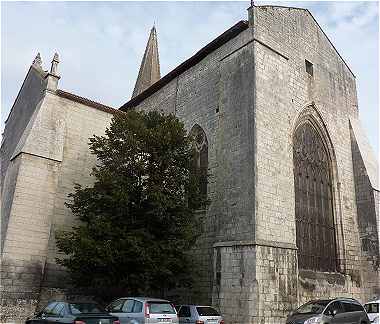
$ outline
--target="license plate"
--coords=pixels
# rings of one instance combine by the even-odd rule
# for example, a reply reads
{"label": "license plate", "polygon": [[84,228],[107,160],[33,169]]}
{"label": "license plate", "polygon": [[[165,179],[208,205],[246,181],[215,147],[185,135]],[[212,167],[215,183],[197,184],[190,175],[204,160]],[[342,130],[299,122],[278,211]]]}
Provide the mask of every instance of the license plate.
{"label": "license plate", "polygon": [[165,322],[166,323],[171,322],[171,319],[167,318],[159,318],[159,320],[158,318],[159,322]]}

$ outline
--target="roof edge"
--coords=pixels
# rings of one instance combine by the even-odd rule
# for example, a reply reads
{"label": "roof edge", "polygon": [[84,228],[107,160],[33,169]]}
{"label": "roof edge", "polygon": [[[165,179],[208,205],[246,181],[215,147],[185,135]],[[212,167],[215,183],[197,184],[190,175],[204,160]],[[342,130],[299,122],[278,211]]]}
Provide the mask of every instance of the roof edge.
{"label": "roof edge", "polygon": [[156,92],[178,76],[198,63],[208,55],[226,43],[230,40],[235,37],[243,31],[249,28],[248,21],[244,20],[241,20],[233,26],[202,48],[192,56],[188,59],[179,65],[167,74],[144,91],[138,95],[127,102],[119,108],[122,111],[135,107],[148,97]]}
{"label": "roof edge", "polygon": [[309,10],[304,8],[298,7],[287,6],[277,5],[254,5],[254,7],[259,7],[257,8],[264,7],[268,7],[279,8],[290,9],[294,9],[306,11]]}
{"label": "roof edge", "polygon": [[119,110],[94,101],[84,97],[79,96],[69,92],[59,89],[57,89],[55,93],[57,95],[60,97],[68,99],[88,106],[99,110],[113,114],[123,114],[125,113]]}
{"label": "roof edge", "polygon": [[38,70],[32,63],[29,68],[25,76],[21,86],[13,103],[11,109],[10,109],[7,117],[4,122],[4,126],[7,123],[13,111],[13,109],[18,100],[24,86],[27,79],[29,75],[33,68],[42,78],[43,80],[44,76],[40,70]]}
{"label": "roof edge", "polygon": [[356,78],[355,74],[353,72],[349,66],[340,54],[330,39],[321,27],[318,22],[313,15],[308,9],[305,9],[309,14],[317,25],[320,30],[321,30],[323,34],[326,38],[335,51],[346,66],[354,78]]}
{"label": "roof edge", "polygon": [[305,8],[296,7],[292,7],[276,5],[255,5],[255,7],[260,8],[270,7],[275,8],[289,9],[293,9],[305,11],[309,14],[328,41],[335,51],[348,69],[354,78],[356,78],[355,74],[353,72],[349,66],[340,54],[330,39],[325,32],[321,27],[318,22],[310,11],[309,9]]}

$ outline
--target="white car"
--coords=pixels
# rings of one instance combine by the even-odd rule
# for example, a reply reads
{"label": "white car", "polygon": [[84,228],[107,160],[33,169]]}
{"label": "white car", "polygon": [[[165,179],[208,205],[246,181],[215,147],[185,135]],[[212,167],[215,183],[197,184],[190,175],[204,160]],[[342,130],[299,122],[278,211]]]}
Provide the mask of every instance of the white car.
{"label": "white car", "polygon": [[364,306],[365,309],[371,322],[371,324],[380,324],[380,299],[369,302],[367,302]]}

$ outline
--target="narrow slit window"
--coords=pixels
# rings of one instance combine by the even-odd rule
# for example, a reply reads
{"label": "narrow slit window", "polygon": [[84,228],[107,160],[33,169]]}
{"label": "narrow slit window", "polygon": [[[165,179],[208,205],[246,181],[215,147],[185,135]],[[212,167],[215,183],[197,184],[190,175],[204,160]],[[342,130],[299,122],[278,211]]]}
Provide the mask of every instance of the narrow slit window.
{"label": "narrow slit window", "polygon": [[307,60],[305,60],[306,72],[311,76],[313,76],[313,64]]}

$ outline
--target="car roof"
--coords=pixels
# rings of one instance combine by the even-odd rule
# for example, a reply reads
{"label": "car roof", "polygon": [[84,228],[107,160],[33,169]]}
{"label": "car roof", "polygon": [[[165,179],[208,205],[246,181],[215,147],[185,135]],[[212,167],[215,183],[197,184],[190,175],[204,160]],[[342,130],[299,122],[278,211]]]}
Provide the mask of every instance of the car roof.
{"label": "car roof", "polygon": [[334,300],[341,301],[347,301],[356,303],[360,304],[361,303],[357,300],[353,298],[343,297],[336,297],[338,298],[334,298]]}
{"label": "car roof", "polygon": [[378,303],[380,303],[380,299],[376,299],[378,300],[374,300],[366,302],[365,304]]}
{"label": "car roof", "polygon": [[187,306],[202,307],[208,307],[215,308],[214,306],[208,305],[204,305],[188,304],[179,304],[181,305],[177,305],[177,307],[180,306]]}
{"label": "car roof", "polygon": [[311,300],[305,303],[305,304],[313,302],[324,302],[329,303],[333,301],[345,301],[352,302],[360,304],[357,300],[352,298],[346,297],[337,297],[335,298],[324,298]]}
{"label": "car roof", "polygon": [[90,304],[94,304],[99,305],[99,303],[95,301],[91,300],[50,300],[46,303],[49,304],[53,302],[65,303],[70,304],[76,303],[77,304],[83,304],[85,303]]}
{"label": "car roof", "polygon": [[147,297],[137,297],[132,296],[128,297],[123,297],[118,299],[136,299],[136,300],[144,302],[145,301],[149,301],[162,302],[166,302],[170,303],[170,301],[163,299]]}
{"label": "car roof", "polygon": [[309,303],[316,302],[325,302],[329,303],[334,300],[336,299],[324,299],[320,298],[322,299],[316,299],[310,300],[307,302],[302,305]]}

